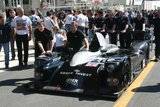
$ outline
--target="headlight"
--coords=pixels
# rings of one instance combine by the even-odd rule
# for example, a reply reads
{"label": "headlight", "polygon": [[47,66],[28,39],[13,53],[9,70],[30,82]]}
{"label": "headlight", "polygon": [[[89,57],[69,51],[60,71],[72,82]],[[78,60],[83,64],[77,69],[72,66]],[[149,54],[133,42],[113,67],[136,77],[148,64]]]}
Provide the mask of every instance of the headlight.
{"label": "headlight", "polygon": [[114,64],[110,64],[106,66],[107,71],[109,72],[113,72],[115,69],[115,65]]}
{"label": "headlight", "polygon": [[43,73],[37,72],[35,72],[34,77],[35,75],[35,79],[41,79],[43,77]]}

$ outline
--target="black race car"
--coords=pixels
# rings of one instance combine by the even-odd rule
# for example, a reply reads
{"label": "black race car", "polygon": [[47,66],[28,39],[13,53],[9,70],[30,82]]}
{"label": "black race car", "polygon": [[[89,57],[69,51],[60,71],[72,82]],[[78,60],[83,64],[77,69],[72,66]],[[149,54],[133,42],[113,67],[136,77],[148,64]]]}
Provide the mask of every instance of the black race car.
{"label": "black race car", "polygon": [[91,44],[91,51],[80,51],[71,56],[72,55],[68,55],[60,53],[53,53],[53,55],[47,56],[41,56],[36,59],[35,64],[35,80],[31,83],[30,83],[29,87],[38,90],[46,90],[66,92],[70,92],[87,94],[107,96],[118,97],[123,90],[127,87],[146,65],[149,59],[149,41],[134,41],[129,49],[119,49],[116,45],[110,44],[106,44],[105,39],[102,34],[97,32],[95,38]]}

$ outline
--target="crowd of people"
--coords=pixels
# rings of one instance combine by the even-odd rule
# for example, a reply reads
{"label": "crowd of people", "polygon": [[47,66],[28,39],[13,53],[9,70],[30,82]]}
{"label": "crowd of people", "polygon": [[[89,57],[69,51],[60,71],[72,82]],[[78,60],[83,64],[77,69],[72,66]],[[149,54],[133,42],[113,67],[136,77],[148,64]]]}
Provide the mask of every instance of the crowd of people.
{"label": "crowd of people", "polygon": [[[72,48],[76,52],[83,48],[86,50],[89,50],[89,46],[94,36],[96,29],[104,35],[109,35],[109,43],[117,45],[118,40],[120,44],[120,48],[129,48],[131,44],[132,40],[144,40],[145,31],[146,27],[154,27],[155,45],[155,61],[159,61],[160,51],[160,10],[148,11],[134,11],[129,10],[124,12],[116,10],[99,10],[95,11],[89,10],[65,10],[56,11],[50,10],[46,12],[46,16],[43,16],[39,11],[33,10],[30,11],[30,15],[25,15],[23,8],[19,7],[15,9],[9,9],[6,14],[0,12],[0,51],[2,47],[4,48],[5,62],[5,68],[8,69],[9,67],[10,54],[9,53],[11,49],[11,60],[15,60],[16,56],[14,46],[16,40],[17,52],[19,53],[17,54],[19,63],[19,67],[23,67],[28,65],[28,61],[29,41],[33,38],[35,53],[35,58],[42,54],[51,53],[55,51],[61,52],[66,51],[66,48]],[[22,53],[24,49],[24,54]]]}

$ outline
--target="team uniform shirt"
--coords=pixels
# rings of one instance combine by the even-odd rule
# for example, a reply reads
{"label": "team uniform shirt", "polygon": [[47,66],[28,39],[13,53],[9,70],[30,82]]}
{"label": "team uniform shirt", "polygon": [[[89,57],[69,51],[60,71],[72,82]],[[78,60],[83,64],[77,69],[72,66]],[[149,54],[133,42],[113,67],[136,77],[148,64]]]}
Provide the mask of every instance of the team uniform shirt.
{"label": "team uniform shirt", "polygon": [[29,34],[29,30],[28,26],[32,25],[32,23],[29,17],[24,15],[22,17],[16,16],[14,20],[14,25],[13,25],[16,29],[16,33],[19,35],[24,35]]}
{"label": "team uniform shirt", "polygon": [[71,33],[71,31],[67,33],[67,46],[70,48],[74,48],[72,49],[76,52],[79,51],[82,46],[83,46],[83,42],[84,38],[86,38],[82,32],[77,30],[77,31],[73,33],[72,31]]}
{"label": "team uniform shirt", "polygon": [[133,21],[134,24],[135,22],[135,30],[141,30],[142,32],[143,28],[143,24],[145,24],[145,19],[143,18],[139,20],[140,19],[134,18]]}
{"label": "team uniform shirt", "polygon": [[113,26],[117,23],[115,23],[115,18],[106,18],[104,22],[106,25],[106,30],[112,30]]}
{"label": "team uniform shirt", "polygon": [[45,28],[43,32],[40,32],[37,28],[34,32],[35,38],[35,55],[36,57],[40,55],[42,53],[38,45],[38,42],[41,42],[43,46],[45,51],[49,49],[49,42],[53,40],[52,32],[48,30]]}
{"label": "team uniform shirt", "polygon": [[76,19],[75,16],[74,16],[71,14],[67,15],[67,16],[65,20],[65,25],[70,24]]}
{"label": "team uniform shirt", "polygon": [[128,23],[128,18],[124,16],[120,17],[117,17],[116,20],[116,29],[117,31],[121,31],[125,29],[125,28]]}
{"label": "team uniform shirt", "polygon": [[159,33],[160,31],[160,18],[155,18],[154,20],[153,18],[154,31],[155,33]]}
{"label": "team uniform shirt", "polygon": [[64,46],[64,41],[68,39],[66,38],[60,33],[56,33],[55,36],[55,41],[56,47],[60,47]]}
{"label": "team uniform shirt", "polygon": [[78,14],[80,15],[77,15],[77,20],[78,26],[85,27],[89,26],[88,25],[88,21],[89,23],[88,18],[88,17],[82,14]]}
{"label": "team uniform shirt", "polygon": [[94,25],[98,28],[102,28],[104,23],[104,18],[102,17],[97,17],[99,18],[95,18],[94,21]]}
{"label": "team uniform shirt", "polygon": [[51,18],[50,17],[46,17],[45,16],[44,21],[45,28],[51,31],[52,31],[52,30],[55,25],[55,24]]}

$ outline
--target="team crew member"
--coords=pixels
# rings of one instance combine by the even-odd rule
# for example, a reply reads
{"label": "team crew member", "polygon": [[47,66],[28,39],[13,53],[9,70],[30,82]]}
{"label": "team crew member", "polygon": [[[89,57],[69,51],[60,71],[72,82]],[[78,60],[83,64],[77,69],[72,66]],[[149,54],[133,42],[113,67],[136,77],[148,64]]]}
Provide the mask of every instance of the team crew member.
{"label": "team crew member", "polygon": [[127,31],[128,27],[128,19],[124,14],[123,12],[119,11],[117,15],[118,15],[116,19],[116,31],[119,35],[120,42],[120,46],[121,48],[125,48],[130,47],[131,41],[131,37]]}
{"label": "team crew member", "polygon": [[108,12],[106,16],[106,18],[104,22],[104,27],[105,31],[109,34],[110,43],[113,44],[115,44],[116,46],[117,42],[117,35],[115,31],[115,25],[116,27],[115,19],[112,13],[113,12]]}
{"label": "team crew member", "polygon": [[3,47],[5,56],[5,68],[8,69],[9,65],[9,45],[10,37],[11,27],[5,23],[5,19],[6,21],[5,16],[3,13],[0,13],[0,52],[2,47]]}
{"label": "team crew member", "polygon": [[10,31],[12,31],[10,37],[10,43],[11,53],[12,57],[11,60],[15,60],[15,50],[14,45],[15,41],[14,43],[14,37],[13,39],[14,35],[13,37],[14,33],[14,27],[13,22],[14,24],[14,19],[16,16],[16,14],[14,10],[12,9],[10,9],[9,12],[9,16],[6,21],[6,23],[10,26],[12,30]]}
{"label": "team crew member", "polygon": [[75,53],[79,51],[80,49],[85,48],[87,50],[89,50],[89,45],[88,41],[86,37],[82,32],[78,30],[78,23],[74,21],[73,23],[72,21],[71,27],[71,31],[67,33],[67,47],[69,48],[73,48],[73,52]]}
{"label": "team crew member", "polygon": [[[16,42],[18,51],[18,55],[19,65],[21,68],[23,65],[23,61],[25,65],[26,66],[27,66],[28,60],[28,52],[29,44],[29,40],[31,40],[32,28],[32,23],[29,17],[28,17],[24,15],[24,11],[23,8],[19,7],[16,11],[18,16],[14,19],[14,24],[16,35]],[[24,53],[24,58],[22,58],[22,45],[23,43]]]}
{"label": "team crew member", "polygon": [[160,52],[160,12],[157,12],[156,18],[153,20],[154,29],[155,43],[155,61],[158,61],[159,60]]}
{"label": "team crew member", "polygon": [[97,28],[102,29],[103,27],[104,22],[103,13],[102,11],[98,11],[95,15],[94,22],[94,26]]}
{"label": "team crew member", "polygon": [[52,38],[53,40],[52,32],[47,29],[44,27],[44,23],[42,22],[38,22],[38,24],[37,28],[34,32],[35,38],[35,58],[42,54],[49,53],[53,52],[52,51],[52,44],[53,46]]}
{"label": "team crew member", "polygon": [[142,14],[138,13],[136,18],[133,19],[133,24],[135,32],[134,30],[134,36],[133,36],[135,40],[144,40],[144,36],[145,26],[145,20],[142,16]]}

